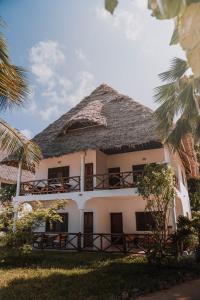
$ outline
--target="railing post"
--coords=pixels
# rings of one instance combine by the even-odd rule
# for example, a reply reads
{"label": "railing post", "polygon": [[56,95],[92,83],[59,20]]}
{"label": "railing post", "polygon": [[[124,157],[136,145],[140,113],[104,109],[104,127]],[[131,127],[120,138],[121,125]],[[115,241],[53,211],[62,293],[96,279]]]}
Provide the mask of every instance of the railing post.
{"label": "railing post", "polygon": [[127,249],[126,240],[126,236],[123,232],[122,236],[123,242],[123,252],[126,253],[127,253]]}
{"label": "railing post", "polygon": [[80,231],[77,235],[77,241],[78,251],[81,251],[81,233]]}

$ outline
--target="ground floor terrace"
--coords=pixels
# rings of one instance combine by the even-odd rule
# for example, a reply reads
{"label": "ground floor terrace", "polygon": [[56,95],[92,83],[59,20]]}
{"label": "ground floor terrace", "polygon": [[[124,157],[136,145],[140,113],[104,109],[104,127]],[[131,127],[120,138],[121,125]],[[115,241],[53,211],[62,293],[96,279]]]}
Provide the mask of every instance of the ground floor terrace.
{"label": "ground floor terrace", "polygon": [[[59,199],[66,200],[66,206],[59,212],[62,218],[63,222],[44,223],[39,227],[35,233],[34,244],[34,248],[41,248],[58,249],[80,251],[124,252],[143,251],[151,240],[151,234],[154,224],[152,216],[150,212],[145,211],[146,203],[137,193],[128,188],[125,195],[125,190],[121,191],[121,196],[119,190],[113,191],[106,191],[105,194],[98,192],[94,195],[94,192],[72,195],[69,199],[69,192],[66,197],[62,197],[66,194],[60,194],[52,195],[42,195],[22,197],[18,197],[18,202],[23,200],[24,204],[34,208],[34,204],[39,200],[46,207],[54,203]],[[174,208],[170,209],[170,217],[167,226],[167,232],[170,233],[175,230],[175,224],[178,216],[189,214],[189,207],[184,206],[182,200],[176,196]]]}

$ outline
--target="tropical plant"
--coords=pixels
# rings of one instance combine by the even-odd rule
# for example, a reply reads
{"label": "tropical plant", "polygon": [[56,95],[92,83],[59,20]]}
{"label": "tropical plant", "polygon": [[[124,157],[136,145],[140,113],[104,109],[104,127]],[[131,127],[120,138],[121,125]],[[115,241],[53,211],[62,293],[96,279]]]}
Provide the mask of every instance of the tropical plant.
{"label": "tropical plant", "polygon": [[179,216],[178,220],[177,221],[177,231],[173,234],[172,238],[174,242],[178,245],[178,254],[182,254],[184,250],[193,251],[197,252],[196,253],[196,258],[199,263],[200,261],[200,213],[196,211],[193,215],[192,219],[187,218],[189,217],[183,216]]}
{"label": "tropical plant", "polygon": [[192,213],[195,212],[200,212],[200,179],[198,178],[190,178],[188,181],[188,190],[189,194],[190,202]]}
{"label": "tropical plant", "polygon": [[144,175],[139,180],[138,185],[138,189],[139,193],[146,202],[146,211],[150,212],[152,216],[154,222],[154,226],[152,229],[152,241],[153,241],[148,250],[147,256],[150,262],[154,262],[161,263],[165,260],[166,256],[167,246],[167,232],[169,221],[170,211],[173,205],[173,201],[175,196],[175,193],[173,181],[173,173],[171,168],[166,165],[151,164],[145,166]]}
{"label": "tropical plant", "polygon": [[8,201],[11,201],[13,196],[15,196],[16,190],[16,184],[9,184],[5,186],[0,188],[0,204]]}
{"label": "tropical plant", "polygon": [[184,60],[178,58],[174,58],[168,71],[164,72],[159,75],[160,79],[166,83],[156,88],[154,96],[156,102],[161,106],[156,110],[155,115],[158,122],[158,129],[163,139],[175,148],[179,148],[182,138],[187,134],[192,134],[196,143],[198,143],[200,138],[200,128],[199,87],[199,80],[195,79],[193,75],[187,75],[189,68],[188,63]]}
{"label": "tropical plant", "polygon": [[4,247],[4,249],[8,251],[13,249],[16,251],[22,252],[33,249],[32,248],[34,236],[34,231],[40,226],[47,220],[51,222],[56,221],[63,222],[59,214],[58,215],[58,210],[63,208],[66,202],[62,201],[57,201],[56,204],[51,205],[47,208],[43,207],[43,205],[39,202],[35,203],[32,210],[27,209],[26,205],[21,204],[16,207],[14,207],[12,203],[9,201],[3,203],[1,207],[0,214],[0,233],[1,231],[0,240],[0,245]]}
{"label": "tropical plant", "polygon": [[[8,50],[5,39],[0,31],[0,110],[10,109],[16,106],[22,106],[25,102],[26,96],[27,98],[29,92],[27,84],[26,73],[23,69],[12,64],[8,52]],[[0,150],[5,151],[8,155],[11,154],[16,156],[16,160],[22,160],[27,163],[27,165],[31,167],[39,162],[41,154],[39,147],[32,141],[28,140],[24,135],[17,130],[12,127],[2,119],[0,117]],[[4,25],[0,18],[0,26]]]}

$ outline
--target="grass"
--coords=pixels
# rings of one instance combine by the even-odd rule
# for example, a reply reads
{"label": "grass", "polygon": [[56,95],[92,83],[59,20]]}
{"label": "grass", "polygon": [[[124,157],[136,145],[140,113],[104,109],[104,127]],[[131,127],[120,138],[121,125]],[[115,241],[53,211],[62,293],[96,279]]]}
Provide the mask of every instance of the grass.
{"label": "grass", "polygon": [[5,300],[41,300],[39,299],[58,300],[65,299],[76,300],[87,299],[91,300],[102,299],[119,299],[123,292],[134,293],[137,291],[143,292],[156,290],[166,285],[174,284],[178,281],[182,281],[186,276],[191,275],[197,277],[200,273],[200,266],[193,263],[183,263],[165,267],[149,266],[144,257],[126,256],[115,254],[79,253],[64,253],[46,252],[44,253],[35,253],[27,257],[8,256],[0,259],[0,299]]}

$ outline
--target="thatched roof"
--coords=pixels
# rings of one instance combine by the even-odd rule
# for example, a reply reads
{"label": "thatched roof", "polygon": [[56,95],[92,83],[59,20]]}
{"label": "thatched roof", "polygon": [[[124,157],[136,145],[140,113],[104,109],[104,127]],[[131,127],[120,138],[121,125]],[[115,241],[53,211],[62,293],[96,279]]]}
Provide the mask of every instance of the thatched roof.
{"label": "thatched roof", "polygon": [[128,97],[119,93],[110,87],[104,84],[95,89],[88,97],[84,98],[81,102],[36,136],[34,139],[41,147],[44,158],[59,156],[77,151],[89,149],[99,149],[107,153],[114,153],[122,151],[133,151],[138,149],[138,147],[148,148],[161,146],[160,139],[155,130],[156,125],[152,116],[152,110]]}
{"label": "thatched roof", "polygon": [[[34,138],[41,148],[44,158],[55,157],[74,152],[89,149],[98,149],[108,154],[148,149],[159,148],[163,146],[161,139],[156,130],[156,123],[151,109],[135,101],[129,97],[121,94],[107,85],[103,84],[94,90],[89,96],[85,98],[77,105],[68,112],[63,115]],[[183,140],[183,148],[180,154],[187,171],[188,176],[197,176],[197,162],[191,137]]]}
{"label": "thatched roof", "polygon": [[[1,182],[12,183],[16,183],[18,175],[18,169],[14,166],[10,166],[3,164],[5,165],[0,164],[0,180]],[[34,176],[31,172],[22,170],[24,171],[22,173],[22,177],[21,181],[23,182],[27,181],[34,180]],[[0,161],[4,160],[7,156],[7,154],[2,152],[0,152]]]}

